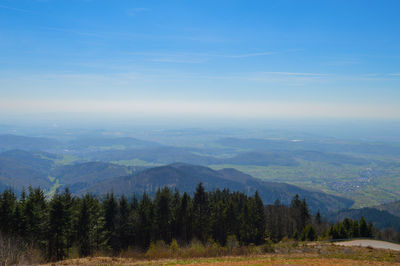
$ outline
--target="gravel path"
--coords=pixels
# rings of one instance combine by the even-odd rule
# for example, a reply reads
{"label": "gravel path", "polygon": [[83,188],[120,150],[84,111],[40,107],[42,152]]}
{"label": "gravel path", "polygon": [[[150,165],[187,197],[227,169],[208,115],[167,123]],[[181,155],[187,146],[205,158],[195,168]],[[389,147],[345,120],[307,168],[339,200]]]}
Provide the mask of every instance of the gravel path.
{"label": "gravel path", "polygon": [[400,251],[400,245],[389,242],[374,240],[370,240],[364,239],[362,240],[356,240],[339,242],[334,243],[337,245],[344,246],[357,246],[368,247],[383,249],[388,249],[398,251]]}

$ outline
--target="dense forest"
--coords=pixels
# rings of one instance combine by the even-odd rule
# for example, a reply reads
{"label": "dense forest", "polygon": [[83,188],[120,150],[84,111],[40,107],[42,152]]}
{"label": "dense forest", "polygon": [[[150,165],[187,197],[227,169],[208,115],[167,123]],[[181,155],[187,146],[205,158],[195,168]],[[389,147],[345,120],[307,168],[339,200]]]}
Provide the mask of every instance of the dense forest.
{"label": "dense forest", "polygon": [[125,196],[117,197],[113,194],[107,194],[102,200],[89,194],[81,197],[74,197],[67,188],[61,193],[56,193],[51,199],[47,199],[41,189],[30,188],[18,197],[9,189],[0,194],[0,229],[3,236],[18,237],[41,251],[43,257],[50,261],[60,260],[69,257],[72,249],[78,250],[80,256],[87,256],[100,253],[116,255],[129,248],[145,251],[155,242],[162,241],[167,244],[174,242],[183,246],[195,239],[204,243],[211,241],[223,247],[232,239],[241,245],[260,245],[266,242],[277,242],[286,237],[301,240],[314,240],[325,237],[342,238],[364,236],[371,236],[378,231],[363,220],[359,222],[350,220],[334,225],[327,224],[318,211],[315,216],[310,213],[306,201],[295,196],[289,206],[283,205],[278,201],[273,205],[265,206],[257,192],[250,197],[243,193],[217,190],[207,193],[200,182],[192,196],[166,187],[159,189],[154,197],[150,198],[146,193],[138,197],[134,195],[129,199]]}

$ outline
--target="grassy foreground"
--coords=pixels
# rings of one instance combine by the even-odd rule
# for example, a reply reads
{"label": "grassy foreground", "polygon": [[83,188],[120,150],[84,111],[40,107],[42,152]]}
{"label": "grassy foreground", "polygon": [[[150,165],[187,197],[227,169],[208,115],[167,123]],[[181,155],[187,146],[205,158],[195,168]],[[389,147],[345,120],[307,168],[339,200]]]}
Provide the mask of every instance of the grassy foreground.
{"label": "grassy foreground", "polygon": [[66,260],[55,263],[58,265],[278,265],[287,264],[310,265],[330,265],[334,264],[339,265],[400,265],[400,252],[364,247],[345,247],[337,246],[327,242],[293,243],[281,243],[275,246],[275,253],[252,254],[237,256],[205,257],[187,258],[180,258],[173,254],[171,254],[166,257],[156,258],[144,257],[91,257]]}

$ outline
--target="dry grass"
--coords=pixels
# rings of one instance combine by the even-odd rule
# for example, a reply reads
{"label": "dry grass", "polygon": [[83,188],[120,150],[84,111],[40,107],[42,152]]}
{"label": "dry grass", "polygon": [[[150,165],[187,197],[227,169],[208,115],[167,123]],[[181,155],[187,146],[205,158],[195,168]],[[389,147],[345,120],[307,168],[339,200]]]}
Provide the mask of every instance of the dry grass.
{"label": "dry grass", "polygon": [[[319,242],[307,243],[298,243],[293,241],[278,244],[275,248],[276,253],[270,254],[251,254],[236,256],[197,257],[179,257],[184,253],[180,247],[179,253],[166,252],[158,258],[141,253],[141,258],[136,253],[134,257],[92,257],[67,260],[56,263],[56,265],[284,265],[330,265],[334,264],[339,265],[400,265],[400,252],[358,247],[341,247],[328,243]],[[168,253],[169,258],[163,257]]]}
{"label": "dry grass", "polygon": [[274,255],[267,255],[251,257],[242,257],[244,256],[235,257],[202,258],[186,260],[180,259],[147,260],[137,260],[128,258],[104,257],[99,257],[76,259],[59,262],[55,264],[47,264],[50,265],[335,265],[400,265],[400,263],[366,260],[360,260],[336,258],[327,258],[313,257],[306,254],[294,256],[276,254]]}

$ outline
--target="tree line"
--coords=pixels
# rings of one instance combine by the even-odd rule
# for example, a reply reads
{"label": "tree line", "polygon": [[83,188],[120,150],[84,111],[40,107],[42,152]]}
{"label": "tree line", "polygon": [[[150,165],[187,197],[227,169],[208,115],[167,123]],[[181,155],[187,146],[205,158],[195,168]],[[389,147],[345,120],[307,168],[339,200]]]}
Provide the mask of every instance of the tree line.
{"label": "tree line", "polygon": [[204,243],[211,240],[223,246],[227,244],[227,239],[237,239],[241,245],[262,244],[266,241],[278,242],[284,237],[302,240],[315,240],[333,233],[335,229],[328,230],[330,225],[321,216],[319,212],[312,216],[305,200],[296,195],[289,206],[282,205],[278,201],[265,207],[257,191],[252,197],[240,192],[231,192],[225,189],[206,192],[201,182],[192,196],[166,187],[159,189],[153,198],[145,193],[139,197],[134,195],[130,199],[125,196],[117,197],[111,193],[100,199],[90,194],[79,197],[73,196],[67,188],[62,192],[57,192],[51,199],[47,199],[43,190],[30,188],[18,197],[9,188],[0,194],[0,232],[5,235],[17,236],[41,250],[46,259],[50,261],[60,260],[68,257],[74,247],[78,251],[80,256],[88,256],[98,252],[118,253],[129,248],[134,248],[144,250],[148,249],[151,243],[161,240],[168,244],[175,240],[184,245],[195,239]]}
{"label": "tree line", "polygon": [[345,239],[349,238],[368,237],[372,237],[375,233],[376,229],[371,222],[367,223],[364,217],[360,217],[360,221],[346,218],[341,222],[339,222],[331,226],[329,230],[329,234],[332,239]]}

